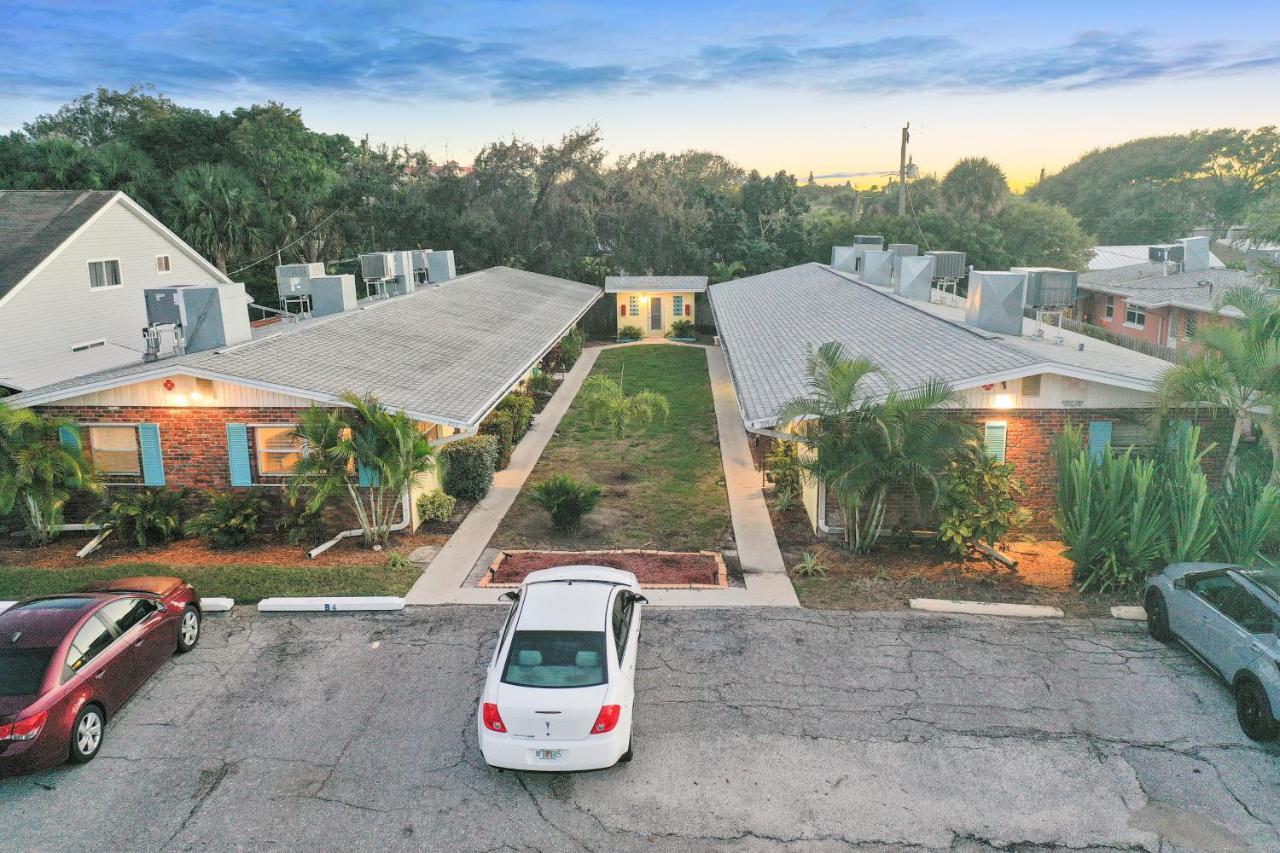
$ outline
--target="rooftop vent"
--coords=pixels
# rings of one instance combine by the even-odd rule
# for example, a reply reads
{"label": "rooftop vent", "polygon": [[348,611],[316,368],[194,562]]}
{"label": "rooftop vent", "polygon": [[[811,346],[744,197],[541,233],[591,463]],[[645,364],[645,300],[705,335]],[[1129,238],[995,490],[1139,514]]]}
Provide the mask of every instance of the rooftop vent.
{"label": "rooftop vent", "polygon": [[439,284],[451,280],[456,277],[456,270],[454,254],[453,250],[435,250],[428,255],[428,281],[432,284]]}
{"label": "rooftop vent", "polygon": [[412,251],[396,251],[391,253],[395,275],[390,279],[386,280],[385,296],[403,296],[412,293],[416,288],[416,279]]}
{"label": "rooftop vent", "polygon": [[965,320],[966,324],[993,333],[1017,336],[1022,335],[1024,315],[1023,311],[1026,276],[1021,273],[997,271],[970,271]]}
{"label": "rooftop vent", "polygon": [[855,272],[855,247],[851,246],[832,246],[830,267],[842,272],[851,273]]}
{"label": "rooftop vent", "polygon": [[311,314],[316,317],[342,313],[357,308],[357,300],[355,280],[353,274],[316,277],[311,280]]}
{"label": "rooftop vent", "polygon": [[883,249],[884,243],[883,237],[879,235],[855,235],[853,242],[855,246],[873,246],[877,249]]}
{"label": "rooftop vent", "polygon": [[1178,241],[1181,245],[1183,252],[1182,270],[1186,272],[1201,271],[1210,269],[1212,257],[1210,250],[1210,237],[1197,235],[1189,238],[1184,238]]}
{"label": "rooftop vent", "polygon": [[1044,309],[1060,309],[1074,306],[1077,298],[1078,272],[1044,267],[1013,267],[1010,272],[1025,274],[1026,278],[1025,306]]}
{"label": "rooftop vent", "polygon": [[886,249],[900,257],[917,256],[919,253],[919,248],[917,244],[897,243],[890,243]]}
{"label": "rooftop vent", "polygon": [[935,260],[931,255],[900,257],[896,258],[897,278],[896,290],[901,297],[926,302],[931,301],[934,264]]}
{"label": "rooftop vent", "polygon": [[891,287],[894,259],[894,253],[886,251],[867,251],[862,256],[861,278],[868,283],[884,287]]}
{"label": "rooftop vent", "polygon": [[160,357],[164,338],[171,333],[173,341],[173,354],[210,350],[245,342],[252,338],[248,310],[249,298],[242,283],[224,283],[215,285],[186,285],[144,289],[148,325],[143,331],[146,360],[153,361]]}

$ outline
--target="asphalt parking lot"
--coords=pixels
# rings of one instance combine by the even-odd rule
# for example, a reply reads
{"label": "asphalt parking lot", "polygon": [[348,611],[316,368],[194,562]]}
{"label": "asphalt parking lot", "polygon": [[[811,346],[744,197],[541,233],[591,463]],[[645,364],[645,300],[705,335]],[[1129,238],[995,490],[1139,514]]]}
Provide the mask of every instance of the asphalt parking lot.
{"label": "asphalt parking lot", "polygon": [[1108,621],[1021,622],[918,614],[858,614],[787,610],[648,611],[642,636],[633,764],[569,777],[494,772],[484,767],[476,742],[473,713],[501,611],[458,606],[373,615],[260,616],[249,610],[209,618],[201,647],[162,670],[109,727],[107,744],[94,764],[0,782],[0,850],[212,850],[262,848],[327,850],[842,849],[848,846],[978,850],[990,848],[1280,849],[1280,749],[1252,744],[1238,731],[1229,695],[1186,652],[1152,643],[1139,626]]}

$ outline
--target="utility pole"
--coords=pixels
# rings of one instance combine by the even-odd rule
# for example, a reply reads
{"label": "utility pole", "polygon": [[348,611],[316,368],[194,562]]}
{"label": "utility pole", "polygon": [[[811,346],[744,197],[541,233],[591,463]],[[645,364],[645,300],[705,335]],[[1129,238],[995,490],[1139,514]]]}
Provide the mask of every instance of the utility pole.
{"label": "utility pole", "polygon": [[898,197],[898,216],[906,216],[906,187],[907,145],[910,138],[909,122],[902,128],[901,140]]}

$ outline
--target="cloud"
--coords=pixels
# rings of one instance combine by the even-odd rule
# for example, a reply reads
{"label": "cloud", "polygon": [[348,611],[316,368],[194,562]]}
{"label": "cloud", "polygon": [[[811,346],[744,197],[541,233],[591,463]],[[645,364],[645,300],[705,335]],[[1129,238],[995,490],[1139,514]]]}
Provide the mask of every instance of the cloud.
{"label": "cloud", "polygon": [[[944,26],[920,15],[915,3],[901,8],[912,20],[898,22],[893,36],[833,39],[832,33],[872,30],[830,25],[832,11],[816,17],[813,25],[740,40],[701,40],[672,31],[670,39],[653,39],[655,22],[613,18],[608,7],[589,17],[590,6],[572,9],[562,21],[537,5],[485,0],[472,3],[340,2],[261,4],[240,0],[195,4],[174,0],[132,8],[117,4],[87,12],[69,4],[47,5],[19,1],[7,14],[9,26],[0,32],[0,93],[63,100],[100,85],[119,88],[144,81],[175,97],[284,97],[311,92],[383,99],[427,98],[535,102],[594,95],[745,86],[856,93],[1065,91],[1126,85],[1154,79],[1223,76],[1280,67],[1280,42],[1248,47],[1230,41],[1166,44],[1143,32],[1085,32],[1054,45],[966,43],[947,33],[902,34],[906,27]],[[840,13],[883,20],[900,4],[871,1]]]}

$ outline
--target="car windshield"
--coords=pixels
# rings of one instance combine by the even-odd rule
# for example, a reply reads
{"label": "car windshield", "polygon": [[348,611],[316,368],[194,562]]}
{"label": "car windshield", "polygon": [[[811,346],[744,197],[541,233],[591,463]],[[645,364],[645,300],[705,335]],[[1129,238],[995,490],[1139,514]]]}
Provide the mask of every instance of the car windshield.
{"label": "car windshield", "polygon": [[18,696],[31,695],[38,692],[54,650],[50,648],[11,648],[0,650],[0,696]]}
{"label": "car windshield", "polygon": [[1280,599],[1280,572],[1260,570],[1242,570],[1242,575],[1268,592],[1279,601]]}
{"label": "car windshield", "polygon": [[517,686],[545,688],[570,688],[596,686],[607,683],[607,671],[605,661],[605,633],[597,631],[518,631],[513,637],[502,679],[504,683]]}

